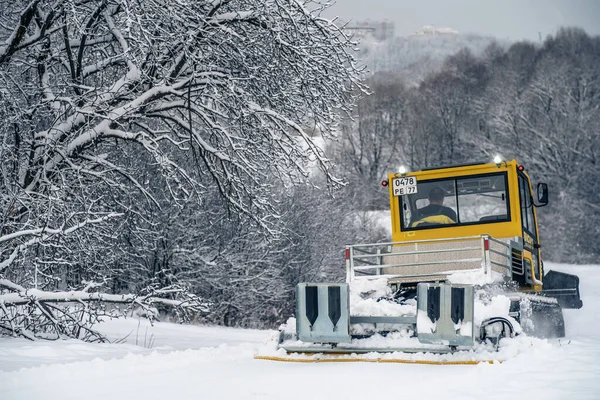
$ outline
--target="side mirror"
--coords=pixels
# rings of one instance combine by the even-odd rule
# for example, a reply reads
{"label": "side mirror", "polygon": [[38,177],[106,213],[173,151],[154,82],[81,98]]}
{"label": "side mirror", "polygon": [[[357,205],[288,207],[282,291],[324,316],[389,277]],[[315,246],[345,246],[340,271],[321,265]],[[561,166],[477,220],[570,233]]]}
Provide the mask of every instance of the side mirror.
{"label": "side mirror", "polygon": [[537,196],[538,204],[536,204],[537,207],[541,207],[547,205],[548,203],[548,187],[546,183],[538,183],[537,188]]}

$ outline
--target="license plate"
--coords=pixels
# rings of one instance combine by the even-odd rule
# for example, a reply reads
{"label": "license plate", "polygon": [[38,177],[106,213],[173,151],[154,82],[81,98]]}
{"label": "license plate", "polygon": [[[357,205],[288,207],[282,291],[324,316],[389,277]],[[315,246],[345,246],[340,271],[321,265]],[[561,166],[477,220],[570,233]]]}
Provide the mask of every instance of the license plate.
{"label": "license plate", "polygon": [[417,193],[417,181],[416,177],[403,177],[399,178],[394,178],[392,181],[392,191],[394,196],[399,196],[413,194]]}

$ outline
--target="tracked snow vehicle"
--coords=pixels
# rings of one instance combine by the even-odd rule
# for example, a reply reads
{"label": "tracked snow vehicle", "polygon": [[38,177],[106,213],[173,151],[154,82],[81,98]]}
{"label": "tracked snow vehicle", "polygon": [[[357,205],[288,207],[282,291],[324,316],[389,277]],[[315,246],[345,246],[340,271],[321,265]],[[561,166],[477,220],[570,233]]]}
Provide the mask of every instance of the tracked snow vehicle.
{"label": "tracked snow vehicle", "polygon": [[544,183],[537,184],[535,202],[529,176],[518,162],[495,159],[493,163],[482,163],[429,169],[413,172],[390,173],[382,184],[389,189],[392,233],[392,242],[346,246],[346,283],[301,283],[297,285],[295,322],[289,323],[280,330],[278,348],[290,353],[315,353],[424,352],[443,353],[471,349],[483,343],[497,345],[501,339],[523,332],[539,337],[563,337],[565,332],[562,308],[582,308],[578,276],[552,271],[544,273],[536,211],[548,203],[548,186]]}

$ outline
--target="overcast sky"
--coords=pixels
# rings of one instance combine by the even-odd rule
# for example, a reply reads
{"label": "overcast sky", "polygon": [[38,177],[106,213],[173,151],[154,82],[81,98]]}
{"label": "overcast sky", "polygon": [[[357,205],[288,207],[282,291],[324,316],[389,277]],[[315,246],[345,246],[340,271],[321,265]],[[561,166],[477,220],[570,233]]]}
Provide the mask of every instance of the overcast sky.
{"label": "overcast sky", "polygon": [[580,26],[590,34],[600,35],[600,0],[337,0],[336,4],[325,14],[329,17],[337,16],[346,20],[388,20],[395,23],[396,36],[407,35],[425,25],[431,25],[456,29],[461,33],[476,33],[514,40],[527,39],[537,41],[541,32],[542,38],[555,32],[559,26]]}

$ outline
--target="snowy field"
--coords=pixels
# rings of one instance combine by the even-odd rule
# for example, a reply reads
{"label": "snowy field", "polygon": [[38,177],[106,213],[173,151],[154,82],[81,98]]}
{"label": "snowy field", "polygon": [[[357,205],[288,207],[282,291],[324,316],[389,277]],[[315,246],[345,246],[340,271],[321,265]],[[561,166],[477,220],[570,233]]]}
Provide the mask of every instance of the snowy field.
{"label": "snowy field", "polygon": [[560,340],[538,341],[529,348],[522,345],[513,358],[500,364],[481,364],[473,366],[453,366],[364,363],[285,363],[252,359],[275,332],[214,327],[199,327],[160,323],[152,327],[145,321],[131,319],[106,322],[101,328],[112,340],[122,339],[119,344],[88,344],[72,340],[31,342],[23,339],[0,339],[0,400],[35,399],[112,399],[197,399],[374,399],[395,398],[420,399],[529,399],[600,399],[600,324],[595,314],[600,307],[600,266],[571,266],[546,263],[546,269],[554,269],[579,275],[584,306],[581,310],[565,310],[567,337]]}

